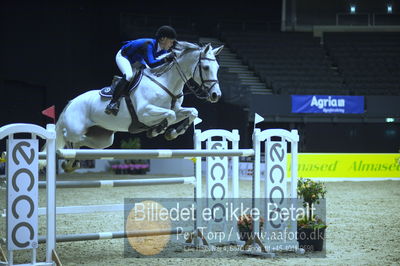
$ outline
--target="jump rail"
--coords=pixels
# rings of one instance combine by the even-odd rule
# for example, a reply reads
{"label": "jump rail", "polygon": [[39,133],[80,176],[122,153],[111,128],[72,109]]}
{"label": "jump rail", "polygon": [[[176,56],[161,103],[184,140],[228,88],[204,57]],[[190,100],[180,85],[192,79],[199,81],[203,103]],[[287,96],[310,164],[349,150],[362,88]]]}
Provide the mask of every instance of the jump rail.
{"label": "jump rail", "polygon": [[[56,207],[56,211],[57,215],[64,214],[74,214],[89,213],[102,212],[106,212],[125,211],[128,207],[124,204],[104,204],[102,205],[90,205],[76,206],[72,206]],[[45,207],[39,207],[38,210],[38,216],[42,216],[46,215],[47,208]],[[4,210],[0,210],[0,216],[3,218],[7,217],[6,209],[2,209]]]}
{"label": "jump rail", "polygon": [[[57,235],[56,238],[56,242],[71,242],[93,240],[97,240],[112,239],[134,237],[159,236],[160,235],[170,235],[174,234],[174,235],[192,232],[194,228],[176,228],[161,230],[152,230],[130,231],[126,232],[126,231],[111,232],[91,233],[79,234]],[[46,243],[46,238],[39,236],[39,244]]]}
{"label": "jump rail", "polygon": [[[165,178],[143,179],[118,180],[96,180],[74,181],[56,181],[56,188],[99,188],[116,187],[139,186],[155,185],[184,184],[194,184],[196,180],[194,176],[190,177]],[[39,188],[46,188],[46,181],[39,181]]]}
{"label": "jump rail", "polygon": [[182,149],[172,150],[168,149],[150,150],[128,150],[115,149],[97,150],[81,149],[77,150],[71,149],[59,149],[57,153],[60,159],[74,159],[78,160],[83,159],[130,159],[139,158],[143,159],[156,158],[174,158],[197,157],[204,157],[217,156],[224,157],[228,156],[232,157],[249,156],[254,155],[254,149],[218,150],[204,150]]}
{"label": "jump rail", "polygon": [[[13,254],[15,250],[32,249],[32,265],[54,265],[52,257],[55,252],[56,242],[63,242],[147,236],[151,235],[176,234],[191,232],[191,236],[185,243],[198,246],[201,237],[202,243],[208,245],[203,233],[198,229],[203,227],[210,231],[218,228],[217,220],[204,222],[199,218],[203,207],[213,208],[229,197],[235,199],[239,198],[239,156],[254,156],[253,199],[253,208],[260,208],[261,185],[260,181],[264,178],[264,187],[265,199],[269,199],[273,191],[282,191],[282,199],[287,196],[296,199],[297,167],[297,152],[298,134],[296,130],[289,131],[278,129],[273,129],[262,131],[256,128],[253,134],[253,149],[239,149],[239,143],[240,137],[237,129],[231,132],[224,130],[208,130],[204,132],[196,129],[194,139],[195,149],[172,150],[168,149],[150,150],[117,150],[113,149],[99,150],[79,150],[61,149],[56,151],[55,144],[56,133],[54,125],[48,125],[47,130],[35,125],[24,124],[14,124],[0,128],[0,139],[9,136],[8,150],[12,152],[2,155],[7,157],[8,178],[12,177],[11,182],[7,182],[7,197],[8,203],[6,215],[8,232],[16,232],[19,227],[24,226],[31,229],[31,238],[22,244],[17,238],[7,235],[8,265],[13,265]],[[79,188],[88,187],[113,187],[168,184],[182,184],[190,183],[194,184],[194,201],[197,205],[194,224],[193,228],[188,229],[176,228],[165,230],[149,231],[88,233],[82,234],[56,235],[56,214],[96,212],[114,209],[122,210],[123,205],[68,206],[55,208],[55,187]],[[195,167],[195,177],[156,179],[67,181],[56,182],[55,173],[55,163],[57,158],[73,160],[88,159],[181,158],[196,158]],[[253,234],[257,237],[250,237],[243,248],[245,254],[269,256],[274,256],[266,246],[277,247],[283,245],[279,241],[272,243]],[[291,144],[292,159],[291,164],[291,193],[286,195],[286,189],[287,141]],[[31,214],[28,218],[22,217],[13,217],[21,199],[25,199],[29,204]],[[203,206],[202,177],[202,162],[201,157],[207,157],[206,192],[207,204]],[[38,181],[38,159],[46,159],[47,163],[46,174],[46,183]],[[36,253],[37,243],[46,243],[46,261],[42,263],[36,263]],[[46,188],[47,194],[47,203],[45,208],[38,208],[38,187]],[[46,214],[46,236],[38,236],[38,215]],[[30,185],[22,191],[17,181],[21,173],[26,173],[30,178]],[[261,142],[265,145],[265,174],[261,177]],[[47,147],[46,152],[39,152],[37,137],[41,137],[47,141]],[[14,133],[31,133],[31,139],[14,139]],[[236,221],[231,224],[224,224],[223,230],[233,229],[234,237],[237,230]],[[291,247],[298,248],[298,242],[284,244],[283,250]],[[291,221],[289,227],[291,232],[297,232],[296,222]],[[270,233],[273,228],[267,223],[262,230]],[[253,232],[259,232],[260,224],[256,221],[253,228]],[[281,177],[279,183],[276,179],[276,169],[280,170]],[[283,232],[286,228],[283,223],[277,230]],[[206,149],[202,149],[202,143],[205,139]],[[264,220],[270,222],[265,211]],[[228,181],[228,172],[231,172],[232,178]],[[227,241],[238,244],[237,239]],[[252,246],[252,250],[246,250],[248,246]],[[221,187],[219,192],[214,187]],[[263,252],[252,252],[259,249]],[[237,202],[233,200],[234,208]],[[230,170],[228,162],[232,165]],[[230,162],[227,157],[232,157]]]}

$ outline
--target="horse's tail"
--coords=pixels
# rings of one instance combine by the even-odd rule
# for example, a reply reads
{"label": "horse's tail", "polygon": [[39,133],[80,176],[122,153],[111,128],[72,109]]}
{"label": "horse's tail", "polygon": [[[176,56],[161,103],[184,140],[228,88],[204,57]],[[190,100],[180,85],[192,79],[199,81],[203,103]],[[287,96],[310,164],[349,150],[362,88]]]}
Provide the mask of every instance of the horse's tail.
{"label": "horse's tail", "polygon": [[63,127],[64,113],[69,104],[70,103],[68,103],[61,113],[58,119],[55,127],[56,133],[56,149],[60,149],[64,148],[66,143],[65,142],[63,132]]}
{"label": "horse's tail", "polygon": [[65,106],[58,119],[56,125],[55,129],[56,131],[56,149],[61,149],[65,148],[66,142],[64,136],[64,124],[65,112],[69,106],[72,102],[73,101],[69,101],[67,105]]}

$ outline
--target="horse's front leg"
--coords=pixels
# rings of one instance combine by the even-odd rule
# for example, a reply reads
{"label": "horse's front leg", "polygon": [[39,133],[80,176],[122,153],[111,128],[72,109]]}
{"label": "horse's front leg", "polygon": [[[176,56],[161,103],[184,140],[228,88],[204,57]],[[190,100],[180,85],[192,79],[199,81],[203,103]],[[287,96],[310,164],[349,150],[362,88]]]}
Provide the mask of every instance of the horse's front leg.
{"label": "horse's front leg", "polygon": [[172,127],[168,128],[165,134],[165,138],[168,140],[172,140],[176,138],[180,135],[184,134],[189,127],[198,116],[198,112],[196,108],[191,108],[179,107],[181,108],[176,111],[176,120],[175,124],[180,122],[183,121],[180,125],[176,127]]}
{"label": "horse's front leg", "polygon": [[139,109],[138,108],[137,113],[139,121],[150,127],[147,136],[150,137],[155,137],[165,132],[169,125],[174,124],[176,120],[176,115],[174,110],[168,109],[149,104]]}

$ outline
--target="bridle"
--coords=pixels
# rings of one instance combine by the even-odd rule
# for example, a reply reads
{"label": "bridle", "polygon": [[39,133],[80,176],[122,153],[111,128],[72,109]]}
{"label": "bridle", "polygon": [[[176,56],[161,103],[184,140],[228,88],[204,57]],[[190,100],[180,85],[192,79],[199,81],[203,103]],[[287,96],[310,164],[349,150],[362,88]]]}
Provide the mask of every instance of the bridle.
{"label": "bridle", "polygon": [[[202,57],[202,52],[200,52],[198,61],[193,71],[192,78],[188,79],[185,74],[182,70],[179,63],[175,57],[173,57],[174,62],[177,67],[178,72],[185,84],[189,89],[196,97],[200,99],[207,100],[210,96],[210,92],[213,87],[218,84],[218,80],[205,80],[203,77],[203,72],[201,66],[202,60],[217,61],[213,58]],[[143,74],[165,91],[172,99],[171,104],[171,109],[173,109],[178,99],[184,96],[183,92],[177,95],[172,94],[170,90],[165,86],[149,75]],[[199,73],[201,84],[199,85],[193,78],[197,68],[199,68]],[[212,84],[208,87],[204,84],[210,83]]]}
{"label": "bridle", "polygon": [[[202,57],[202,52],[200,52],[198,61],[193,71],[192,78],[188,79],[182,70],[178,62],[174,56],[174,61],[177,67],[178,72],[185,84],[189,89],[197,98],[202,99],[208,99],[210,96],[210,92],[215,85],[218,84],[218,80],[211,80],[204,79],[201,64],[202,60],[216,61],[216,59],[212,58]],[[201,82],[201,84],[198,84],[193,78],[195,74],[197,67],[199,70],[199,74]],[[209,87],[206,86],[206,83],[211,83]]]}

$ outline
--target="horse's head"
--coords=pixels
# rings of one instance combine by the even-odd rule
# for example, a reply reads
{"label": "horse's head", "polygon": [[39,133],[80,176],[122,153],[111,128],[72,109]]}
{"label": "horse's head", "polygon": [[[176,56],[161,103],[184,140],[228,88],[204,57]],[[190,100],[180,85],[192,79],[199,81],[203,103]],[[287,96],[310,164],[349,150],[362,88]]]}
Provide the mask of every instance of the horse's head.
{"label": "horse's head", "polygon": [[185,42],[179,42],[178,46],[183,47],[183,49],[178,49],[178,57],[182,56],[186,54],[189,56],[189,52],[195,52],[196,56],[192,57],[194,63],[189,77],[195,82],[187,82],[187,84],[195,94],[199,98],[206,99],[213,103],[217,102],[221,96],[221,92],[217,76],[219,65],[216,59],[216,55],[220,53],[223,48],[223,46],[213,49],[210,43],[205,46],[201,47]]}
{"label": "horse's head", "polygon": [[208,44],[202,48],[199,57],[198,63],[193,74],[193,80],[200,86],[201,90],[207,92],[208,96],[208,100],[213,103],[217,102],[221,96],[221,92],[217,76],[219,65],[216,59],[216,55],[220,53],[223,48],[223,46],[213,49],[211,45],[212,44]]}

